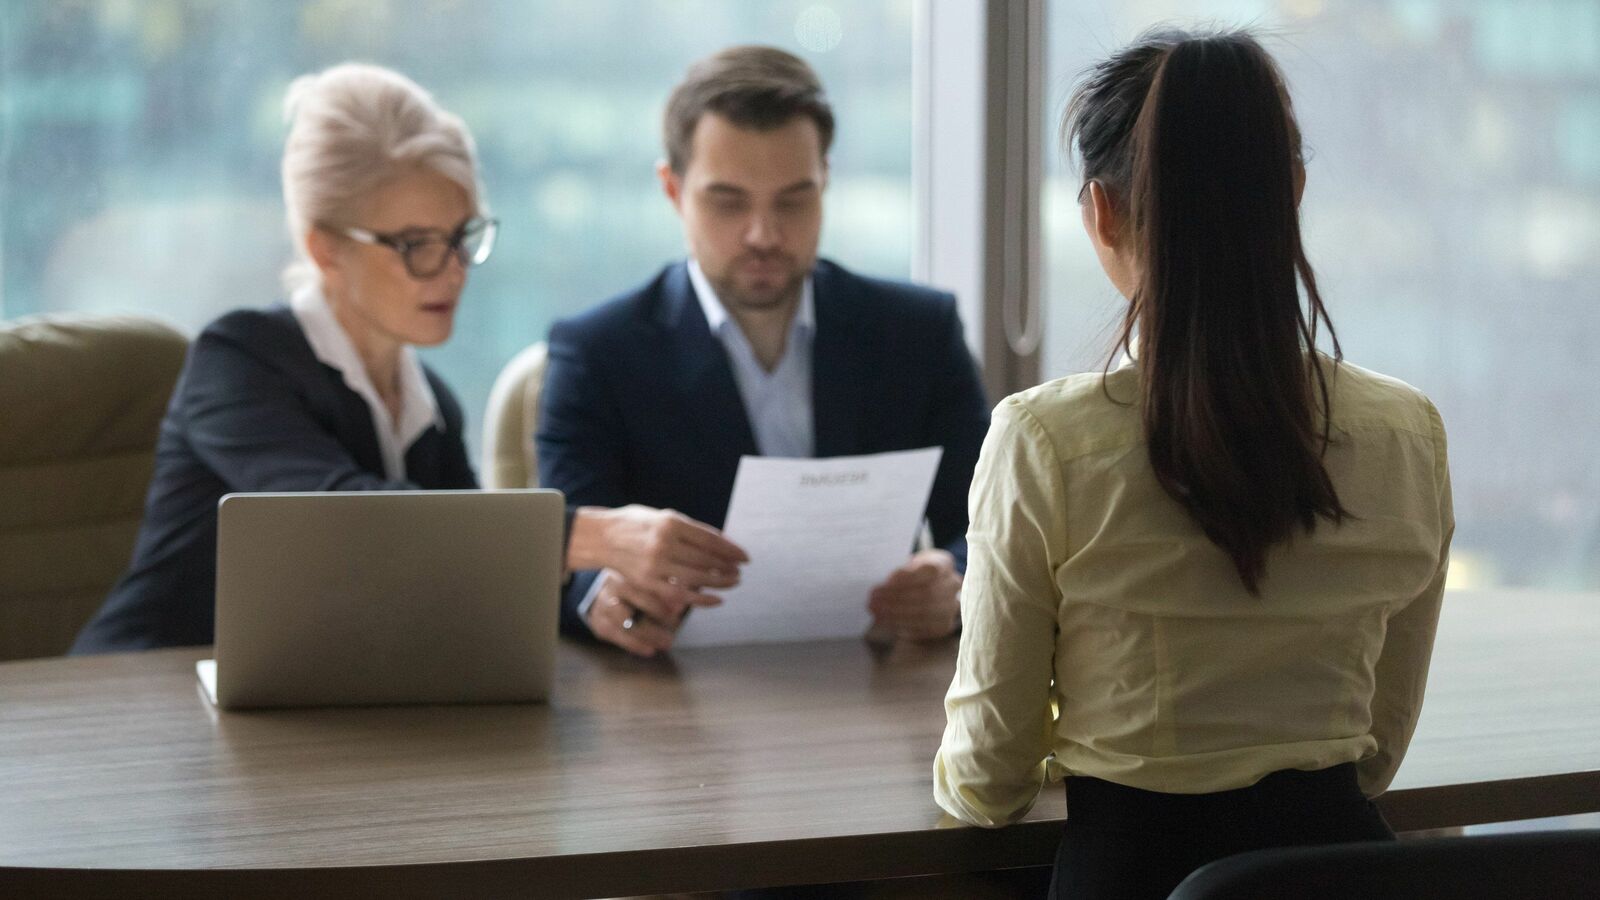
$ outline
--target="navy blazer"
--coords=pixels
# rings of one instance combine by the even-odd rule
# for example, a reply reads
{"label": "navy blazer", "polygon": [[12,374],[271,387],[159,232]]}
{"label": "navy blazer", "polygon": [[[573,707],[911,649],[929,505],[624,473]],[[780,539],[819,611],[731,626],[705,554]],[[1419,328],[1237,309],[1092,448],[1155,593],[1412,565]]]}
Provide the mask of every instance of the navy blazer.
{"label": "navy blazer", "polygon": [[344,383],[341,372],[318,361],[290,308],[280,305],[268,309],[231,311],[208,326],[192,345],[160,429],[153,476],[131,566],[77,638],[71,653],[94,653],[213,643],[217,512],[219,498],[230,492],[469,489],[477,486],[462,439],[463,419],[459,404],[440,378],[425,369],[446,426],[429,428],[407,449],[407,481],[387,480],[369,405]]}
{"label": "navy blazer", "polygon": [[[569,504],[614,507],[634,503],[673,509],[718,528],[723,525],[740,457],[760,453],[724,347],[710,331],[684,263],[670,265],[644,286],[552,327],[537,439],[541,486],[563,490]],[[975,365],[967,348],[953,295],[903,283],[864,278],[824,260],[814,270],[813,404],[815,455],[825,457],[942,446],[943,452],[927,512],[935,543],[951,551],[964,570],[968,488],[988,424],[988,408]],[[563,596],[562,629],[569,635],[590,636],[576,611],[597,573],[587,571],[572,578]]]}

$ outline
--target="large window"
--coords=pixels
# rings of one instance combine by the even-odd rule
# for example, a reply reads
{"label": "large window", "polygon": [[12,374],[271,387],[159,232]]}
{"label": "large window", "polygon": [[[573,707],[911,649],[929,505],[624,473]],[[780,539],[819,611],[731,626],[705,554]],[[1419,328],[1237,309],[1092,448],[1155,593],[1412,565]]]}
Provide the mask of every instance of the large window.
{"label": "large window", "polygon": [[1123,303],[1104,279],[1082,230],[1075,198],[1079,178],[1063,164],[1052,139],[1067,93],[1084,67],[1154,23],[1198,15],[1259,27],[1287,73],[1310,155],[1303,218],[1308,251],[1349,361],[1408,380],[1436,400],[1449,432],[1458,528],[1450,572],[1453,585],[1600,589],[1600,419],[1595,384],[1600,352],[1600,3],[1593,0],[1208,0],[1058,0],[1049,6],[1047,83],[1049,147],[1044,209],[1045,305],[1044,377],[1100,368]]}
{"label": "large window", "polygon": [[[912,21],[920,0],[574,0],[531,3],[520,0],[15,0],[0,5],[0,316],[71,310],[134,310],[165,316],[192,330],[227,308],[274,302],[287,252],[277,178],[283,89],[294,75],[354,57],[391,65],[413,76],[466,118],[479,140],[490,201],[506,227],[495,260],[474,274],[453,341],[428,355],[461,395],[474,426],[498,367],[546,331],[550,322],[636,284],[682,251],[678,225],[654,182],[662,100],[689,61],[734,42],[770,42],[799,52],[820,70],[840,113],[823,252],[877,275],[906,276],[912,257]],[[1350,361],[1414,382],[1438,402],[1450,431],[1459,529],[1451,574],[1454,584],[1600,589],[1600,418],[1591,394],[1600,345],[1600,0],[1048,0],[1043,220],[1044,378],[1101,366],[1121,304],[1099,271],[1078,223],[1076,180],[1053,143],[1064,99],[1083,67],[1154,23],[1201,16],[1259,27],[1288,73],[1310,154],[1304,217],[1308,247]],[[925,98],[928,110],[948,113],[950,95]]]}
{"label": "large window", "polygon": [[409,74],[465,119],[478,139],[489,201],[504,225],[494,260],[473,274],[452,341],[426,356],[456,389],[469,413],[472,440],[489,387],[503,362],[546,334],[549,323],[641,282],[683,251],[678,223],[655,182],[663,100],[691,61],[730,44],[768,42],[798,53],[819,69],[839,116],[822,251],[847,265],[889,277],[909,274],[911,239],[911,0],[824,3],[729,0],[273,0],[8,0],[0,6],[0,316],[69,310],[136,311],[163,316],[193,331],[226,309],[280,300],[279,273],[289,255],[278,182],[283,91],[293,76],[351,58],[379,62]]}

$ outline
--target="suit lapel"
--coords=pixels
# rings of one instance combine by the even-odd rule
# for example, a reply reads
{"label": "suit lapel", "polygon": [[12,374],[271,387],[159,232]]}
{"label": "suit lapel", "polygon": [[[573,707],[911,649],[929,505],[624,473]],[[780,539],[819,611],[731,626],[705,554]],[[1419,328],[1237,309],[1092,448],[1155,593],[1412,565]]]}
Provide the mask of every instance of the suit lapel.
{"label": "suit lapel", "polygon": [[819,262],[813,275],[813,298],[816,326],[813,342],[812,374],[814,443],[816,457],[848,455],[860,452],[859,423],[865,379],[868,375],[862,343],[867,335],[866,325],[839,271],[825,262]]}
{"label": "suit lapel", "polygon": [[752,429],[724,347],[711,332],[693,290],[686,264],[681,263],[669,269],[664,280],[662,302],[658,324],[663,328],[666,356],[671,363],[665,368],[673,373],[674,386],[684,410],[710,448],[719,448],[736,460],[743,455],[754,455],[758,452]]}
{"label": "suit lapel", "polygon": [[356,461],[372,472],[387,477],[386,470],[373,416],[373,410],[362,397],[344,383],[338,370],[329,367],[328,370],[336,381],[344,420],[347,427],[347,445]]}

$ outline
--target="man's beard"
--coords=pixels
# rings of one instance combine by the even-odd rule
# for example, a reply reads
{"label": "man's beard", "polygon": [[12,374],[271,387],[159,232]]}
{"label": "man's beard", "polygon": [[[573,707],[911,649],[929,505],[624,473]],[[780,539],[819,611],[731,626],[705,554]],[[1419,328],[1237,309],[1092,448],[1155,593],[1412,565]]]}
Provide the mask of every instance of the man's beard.
{"label": "man's beard", "polygon": [[720,300],[731,309],[762,311],[781,308],[797,302],[807,271],[794,262],[793,258],[786,255],[778,258],[791,265],[791,271],[782,282],[773,287],[754,290],[741,288],[736,277],[739,266],[748,258],[737,259],[726,277],[710,279]]}

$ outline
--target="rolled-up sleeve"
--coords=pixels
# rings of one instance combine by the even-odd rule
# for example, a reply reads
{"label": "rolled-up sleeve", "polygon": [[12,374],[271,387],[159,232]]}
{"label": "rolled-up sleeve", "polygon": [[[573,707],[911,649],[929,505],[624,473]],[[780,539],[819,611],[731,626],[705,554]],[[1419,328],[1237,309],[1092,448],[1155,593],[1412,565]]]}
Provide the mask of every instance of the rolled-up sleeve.
{"label": "rolled-up sleeve", "polygon": [[961,598],[963,629],[956,672],[945,701],[947,724],[934,765],[934,796],[939,806],[960,820],[987,828],[1004,825],[1020,819],[1032,807],[1045,778],[1054,720],[1050,701],[1060,597],[1054,574],[1066,546],[1064,474],[1046,430],[1019,399],[1012,396],[997,407],[979,457],[970,492],[969,561]]}

